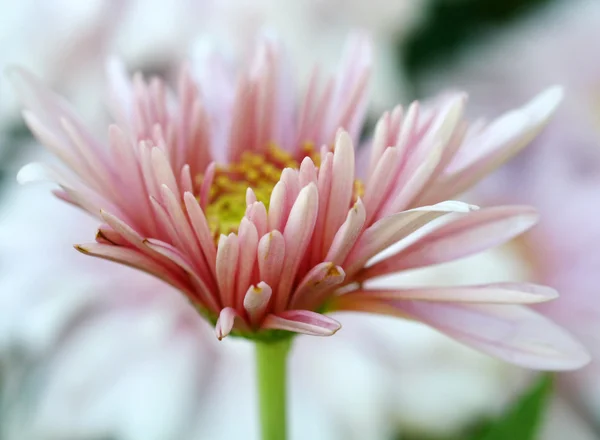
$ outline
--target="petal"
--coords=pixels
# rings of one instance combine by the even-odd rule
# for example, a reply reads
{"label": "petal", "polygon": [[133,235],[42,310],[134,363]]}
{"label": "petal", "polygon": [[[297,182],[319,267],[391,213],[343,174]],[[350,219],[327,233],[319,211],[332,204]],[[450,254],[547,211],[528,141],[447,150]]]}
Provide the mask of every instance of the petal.
{"label": "petal", "polygon": [[275,230],[265,235],[260,239],[257,253],[260,278],[262,280],[271,286],[276,286],[280,278],[282,268],[285,255],[286,246],[284,237],[279,231]]}
{"label": "petal", "polygon": [[524,306],[510,305],[464,304],[414,301],[366,301],[354,302],[351,307],[345,307],[345,310],[361,310],[412,319],[424,322],[453,338],[481,351],[511,363],[528,368],[543,370],[571,370],[580,368],[589,363],[590,357],[586,349],[563,329],[546,318]]}
{"label": "petal", "polygon": [[317,169],[314,163],[311,158],[307,156],[302,160],[299,171],[299,177],[300,187],[302,188],[306,186],[311,183],[317,184]]}
{"label": "petal", "polygon": [[250,286],[247,291],[244,297],[243,304],[244,309],[247,311],[251,324],[254,326],[261,321],[268,306],[272,294],[272,290],[270,286],[264,282],[261,281],[257,286]]}
{"label": "petal", "polygon": [[504,206],[484,209],[468,213],[461,217],[445,224],[424,235],[401,251],[365,269],[360,277],[364,279],[410,269],[439,264],[468,256],[499,245],[510,240],[528,229],[537,222],[538,216],[533,208],[525,206]]}
{"label": "petal", "polygon": [[90,244],[75,245],[76,249],[85,255],[89,255],[116,262],[135,268],[154,276],[172,285],[180,291],[188,293],[193,293],[193,288],[184,281],[184,277],[170,270],[139,251],[132,248],[111,245],[98,243],[88,243]]}
{"label": "petal", "polygon": [[346,220],[342,225],[337,232],[326,256],[324,260],[338,265],[343,263],[351,250],[363,229],[366,218],[366,211],[362,201],[359,199],[348,212]]}
{"label": "petal", "polygon": [[247,207],[258,201],[255,194],[252,188],[248,187],[246,193],[246,203]]}
{"label": "petal", "polygon": [[111,244],[117,246],[126,246],[129,244],[128,241],[123,238],[122,235],[115,231],[109,226],[105,225],[101,225],[98,229],[96,236],[96,242],[104,244]]}
{"label": "petal", "polygon": [[327,214],[324,226],[323,245],[325,250],[329,248],[336,232],[343,222],[351,202],[354,183],[354,149],[352,142],[348,133],[341,131],[337,136],[333,158],[332,180],[331,187],[327,209]]}
{"label": "petal", "polygon": [[227,307],[221,310],[215,326],[215,333],[218,339],[221,340],[230,334],[233,328],[236,318],[240,318],[236,310],[230,307]]}
{"label": "petal", "polygon": [[554,289],[545,286],[527,283],[494,283],[490,284],[461,286],[412,288],[388,290],[361,290],[342,295],[336,299],[336,304],[360,299],[389,301],[400,300],[412,300],[446,302],[481,303],[502,304],[528,304],[549,301],[557,298],[558,294]]}
{"label": "petal", "polygon": [[333,153],[329,152],[322,156],[322,162],[319,168],[317,185],[319,194],[319,203],[317,220],[315,226],[315,230],[313,236],[313,243],[311,251],[311,265],[315,265],[322,261],[327,249],[323,247],[323,241],[324,227],[327,214],[327,206],[330,195],[332,176]]}
{"label": "petal", "polygon": [[321,306],[324,300],[323,293],[327,294],[331,288],[342,283],[345,278],[345,272],[341,267],[329,262],[323,262],[311,269],[304,277],[294,292],[290,302],[290,307],[297,308],[309,308],[313,309]]}
{"label": "petal", "polygon": [[389,112],[385,112],[380,118],[376,124],[371,145],[370,144],[369,157],[369,166],[366,175],[366,182],[371,182],[374,177],[375,179],[378,175],[375,170],[381,163],[381,157],[384,152],[390,145],[389,139],[390,125],[390,116]]}
{"label": "petal", "polygon": [[287,190],[285,182],[280,180],[274,187],[270,198],[268,214],[268,226],[270,230],[282,230],[285,225],[285,218],[286,198]]}
{"label": "petal", "polygon": [[192,282],[194,287],[194,297],[210,311],[215,311],[219,309],[219,299],[211,279],[203,277],[202,274],[197,272],[188,256],[183,253],[178,249],[166,243],[153,239],[146,239],[143,244],[150,249],[171,261],[184,270]]}
{"label": "petal", "polygon": [[262,326],[263,329],[274,329],[283,330],[316,336],[331,336],[341,328],[341,324],[335,320],[324,315],[310,311],[304,310],[287,310],[276,315],[272,314],[268,315],[265,319]]}
{"label": "petal", "polygon": [[347,273],[353,273],[360,268],[371,258],[398,241],[419,229],[426,224],[446,214],[453,212],[468,212],[476,207],[461,202],[447,201],[431,206],[427,206],[406,211],[382,218],[364,231],[344,264]]}
{"label": "petal", "polygon": [[234,306],[235,288],[239,250],[239,242],[238,237],[232,233],[227,236],[221,235],[217,249],[216,266],[216,275],[220,293],[222,304],[226,306]]}
{"label": "petal", "polygon": [[164,184],[171,190],[178,200],[181,199],[181,195],[179,191],[178,184],[171,165],[165,153],[159,147],[153,147],[150,152],[152,165],[155,177],[159,187]]}
{"label": "petal", "polygon": [[239,242],[239,249],[237,281],[237,291],[238,299],[236,302],[237,308],[241,309],[243,305],[245,295],[250,285],[257,255],[258,233],[254,225],[246,218],[242,218],[239,228],[238,234]]}
{"label": "petal", "polygon": [[212,186],[216,170],[216,165],[213,161],[207,167],[202,180],[200,191],[200,201],[202,209],[205,209],[208,204],[210,200],[210,190]]}
{"label": "petal", "polygon": [[190,192],[194,191],[194,187],[191,172],[190,166],[186,164],[182,167],[180,175],[180,185],[183,192]]}
{"label": "petal", "polygon": [[242,77],[238,83],[237,87],[235,100],[233,108],[232,124],[230,129],[227,156],[227,160],[232,163],[239,161],[242,153],[248,150],[254,150],[255,139],[251,136],[257,119],[256,110],[257,91],[255,85],[246,77]]}
{"label": "petal", "polygon": [[261,202],[255,202],[247,207],[245,215],[254,225],[256,228],[259,236],[263,237],[262,236],[266,234],[268,225],[268,220],[267,211],[264,204]]}
{"label": "petal", "polygon": [[365,208],[368,215],[367,219],[369,223],[374,218],[389,192],[391,186],[394,180],[394,170],[398,167],[399,153],[398,148],[394,147],[387,147],[375,167],[371,177],[367,182],[364,198]]}
{"label": "petal", "polygon": [[[388,215],[405,210],[412,206],[419,206],[413,202],[418,195],[428,188],[428,182],[434,179],[440,171],[440,164],[450,143],[460,124],[465,104],[465,97],[461,95],[453,95],[447,101],[447,103],[436,115],[422,135],[416,132],[410,134],[413,139],[414,146],[407,145],[407,156],[405,165],[401,170],[395,185],[395,191],[389,198],[380,215]],[[413,127],[414,130],[420,127]]]}
{"label": "petal", "polygon": [[181,199],[176,196],[167,185],[163,184],[161,186],[162,201],[183,246],[182,250],[189,255],[191,261],[193,261],[195,267],[199,268],[205,277],[211,276],[211,274],[202,257],[202,253],[189,221],[182,208]]}
{"label": "petal", "polygon": [[363,123],[366,111],[366,88],[369,77],[372,60],[372,49],[370,40],[363,33],[355,33],[348,38],[344,48],[344,54],[335,80],[333,94],[327,102],[328,106],[327,112],[324,116],[325,121],[323,135],[315,141],[319,143],[329,143],[335,131],[340,127],[348,131],[355,140],[358,136],[360,128]]}
{"label": "petal", "polygon": [[382,210],[381,215],[388,215],[405,210],[411,206],[411,203],[415,196],[420,193],[425,185],[430,179],[437,168],[446,145],[441,142],[437,142],[432,150],[426,157],[419,161],[413,167],[411,163],[407,164],[407,169],[403,171],[404,177],[396,183],[399,190],[396,194],[390,197]]}
{"label": "petal", "polygon": [[301,190],[291,210],[283,235],[285,242],[285,256],[275,299],[275,310],[280,311],[286,307],[291,291],[292,285],[296,277],[296,273],[303,257],[310,242],[314,228],[318,211],[318,191],[315,184],[310,184]]}
{"label": "petal", "polygon": [[216,273],[216,251],[212,235],[209,228],[206,218],[198,202],[192,193],[186,192],[184,195],[184,201],[187,213],[189,217],[190,223],[200,246],[207,263],[210,268],[212,273]]}
{"label": "petal", "polygon": [[545,126],[561,101],[564,93],[560,87],[552,87],[539,95],[523,107],[505,114],[493,122],[487,127],[466,140],[447,169],[447,176],[429,190],[422,201],[429,203],[463,192],[516,154],[533,140]]}

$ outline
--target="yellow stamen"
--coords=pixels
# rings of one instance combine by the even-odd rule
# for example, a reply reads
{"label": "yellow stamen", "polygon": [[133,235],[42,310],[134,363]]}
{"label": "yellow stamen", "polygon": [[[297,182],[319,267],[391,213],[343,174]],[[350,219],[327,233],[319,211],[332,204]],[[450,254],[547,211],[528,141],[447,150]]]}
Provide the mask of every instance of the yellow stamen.
{"label": "yellow stamen", "polygon": [[264,154],[255,153],[247,151],[243,153],[239,162],[223,166],[216,167],[214,180],[210,190],[210,197],[205,212],[210,229],[216,240],[222,234],[227,234],[231,232],[237,232],[239,224],[245,213],[246,207],[246,194],[247,188],[252,188],[257,199],[268,209],[270,199],[273,188],[278,181],[284,168],[289,167],[297,169],[299,165],[290,154],[274,145],[269,145]]}
{"label": "yellow stamen", "polygon": [[[278,147],[274,144],[270,144],[264,152],[258,153],[246,151],[242,154],[239,162],[215,167],[215,173],[212,185],[209,192],[209,201],[204,211],[212,234],[217,242],[220,235],[238,231],[239,225],[246,211],[246,196],[247,188],[252,188],[257,200],[269,208],[270,197],[274,187],[279,180],[284,168],[298,169],[300,160],[296,159],[286,151]],[[309,156],[318,168],[322,158],[312,142],[306,142],[301,146],[300,159]],[[353,202],[364,195],[364,187],[361,181],[354,181]],[[200,183],[202,178],[200,175],[195,182]]]}

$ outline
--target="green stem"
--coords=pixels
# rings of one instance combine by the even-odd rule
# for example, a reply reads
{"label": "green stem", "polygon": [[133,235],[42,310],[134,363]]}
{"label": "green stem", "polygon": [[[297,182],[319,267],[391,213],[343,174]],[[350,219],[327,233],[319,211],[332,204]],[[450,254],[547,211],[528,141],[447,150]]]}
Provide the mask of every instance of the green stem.
{"label": "green stem", "polygon": [[262,435],[261,440],[286,440],[286,434],[286,373],[287,357],[292,339],[286,339],[274,342],[256,342],[257,373],[258,385],[260,418]]}

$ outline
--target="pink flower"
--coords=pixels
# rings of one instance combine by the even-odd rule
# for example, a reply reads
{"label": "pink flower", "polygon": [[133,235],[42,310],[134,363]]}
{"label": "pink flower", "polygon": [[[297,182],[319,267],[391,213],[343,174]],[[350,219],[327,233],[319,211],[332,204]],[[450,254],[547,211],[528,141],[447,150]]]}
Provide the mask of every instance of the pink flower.
{"label": "pink flower", "polygon": [[[291,71],[275,41],[263,41],[249,69],[235,82],[215,59],[201,76],[206,82],[195,83],[189,67],[182,70],[176,98],[158,78],[147,82],[137,74],[130,83],[114,64],[111,69],[112,110],[117,123],[109,128],[108,148],[94,137],[61,100],[41,86],[33,76],[21,70],[16,77],[26,103],[25,120],[38,139],[72,170],[51,169],[52,178],[61,184],[57,196],[103,219],[94,243],[76,246],[81,252],[132,266],[157,276],[183,292],[200,313],[215,323],[219,340],[232,332],[251,338],[281,338],[280,330],[323,336],[335,334],[341,324],[324,313],[335,311],[373,312],[421,321],[482,351],[517,364],[540,369],[573,369],[588,362],[587,352],[560,328],[523,305],[550,300],[557,296],[554,290],[533,284],[509,283],[443,288],[369,289],[369,279],[401,271],[450,261],[498,245],[529,229],[538,218],[530,207],[510,206],[482,209],[446,199],[466,189],[528,143],[542,128],[562,97],[558,89],[549,90],[519,110],[507,114],[488,125],[468,126],[462,118],[465,101],[463,94],[449,94],[425,106],[414,102],[405,112],[400,106],[380,118],[366,156],[355,161],[354,149],[364,118],[371,50],[359,36],[350,43],[340,72],[321,87],[316,72],[299,106],[289,76]],[[21,180],[28,180],[35,165],[21,171]]]}

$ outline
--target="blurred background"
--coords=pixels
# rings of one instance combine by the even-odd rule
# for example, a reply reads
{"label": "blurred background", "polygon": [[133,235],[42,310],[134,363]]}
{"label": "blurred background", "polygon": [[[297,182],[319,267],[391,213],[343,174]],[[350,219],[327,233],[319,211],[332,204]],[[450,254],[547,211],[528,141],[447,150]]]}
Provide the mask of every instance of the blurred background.
{"label": "blurred background", "polygon": [[[0,0],[0,67],[22,64],[72,103],[90,125],[102,133],[108,119],[105,107],[105,64],[112,55],[122,59],[129,70],[171,78],[183,61],[204,59],[215,46],[232,64],[246,55],[260,32],[275,32],[288,48],[301,87],[316,62],[333,69],[348,33],[361,28],[373,37],[375,55],[369,112],[372,124],[384,110],[454,88],[468,91],[471,116],[492,117],[522,104],[551,84],[563,84],[567,96],[554,120],[532,146],[462,198],[484,206],[501,203],[533,204],[540,210],[543,219],[533,231],[504,247],[464,261],[406,275],[412,283],[440,284],[503,280],[532,280],[556,287],[563,296],[539,309],[568,329],[587,346],[595,360],[581,371],[548,376],[512,367],[465,348],[420,325],[379,317],[345,319],[343,331],[328,339],[297,338],[290,363],[291,439],[482,440],[505,439],[579,440],[600,439],[600,297],[600,110],[600,3],[596,0],[269,0],[23,0],[19,2]],[[212,332],[178,294],[160,282],[130,269],[81,256],[71,244],[90,240],[97,222],[50,196],[48,185],[18,187],[14,176],[23,163],[46,158],[25,127],[10,83],[4,75],[0,81],[0,440],[52,439],[97,440],[256,439],[257,433],[252,346],[232,338],[218,343]]]}

